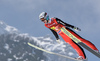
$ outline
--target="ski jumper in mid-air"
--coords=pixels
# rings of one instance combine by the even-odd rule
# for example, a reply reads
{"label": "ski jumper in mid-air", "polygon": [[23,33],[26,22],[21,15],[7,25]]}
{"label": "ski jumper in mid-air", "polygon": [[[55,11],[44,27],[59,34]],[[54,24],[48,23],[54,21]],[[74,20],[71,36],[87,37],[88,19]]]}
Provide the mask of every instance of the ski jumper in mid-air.
{"label": "ski jumper in mid-air", "polygon": [[82,42],[84,43],[92,49],[99,52],[97,48],[90,42],[84,39],[77,34],[72,30],[70,28],[80,31],[82,30],[80,29],[79,28],[64,22],[63,21],[59,19],[54,17],[54,18],[49,19],[49,14],[48,16],[46,12],[42,12],[39,16],[39,19],[43,22],[44,22],[46,27],[50,29],[55,36],[57,40],[56,40],[59,44],[60,42],[60,40],[58,34],[63,38],[65,42],[69,44],[75,49],[79,56],[78,59],[86,59],[86,56],[83,49],[75,42],[63,32],[61,30],[62,26],[63,27],[73,35]]}

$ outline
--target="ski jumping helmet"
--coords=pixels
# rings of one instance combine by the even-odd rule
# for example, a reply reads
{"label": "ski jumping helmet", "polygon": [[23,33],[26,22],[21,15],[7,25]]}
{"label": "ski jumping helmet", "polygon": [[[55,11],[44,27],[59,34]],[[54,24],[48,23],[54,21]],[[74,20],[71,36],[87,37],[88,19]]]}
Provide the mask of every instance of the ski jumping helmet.
{"label": "ski jumping helmet", "polygon": [[42,12],[41,14],[40,12],[39,19],[45,18],[43,19],[46,19],[48,22],[49,18],[49,14],[48,16],[46,12]]}

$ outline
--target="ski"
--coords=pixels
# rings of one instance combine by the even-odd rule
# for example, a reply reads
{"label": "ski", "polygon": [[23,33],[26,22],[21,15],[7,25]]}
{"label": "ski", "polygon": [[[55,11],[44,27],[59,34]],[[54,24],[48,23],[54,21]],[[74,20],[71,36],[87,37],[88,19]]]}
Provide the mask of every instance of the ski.
{"label": "ski", "polygon": [[97,52],[92,49],[82,42],[73,35],[66,29],[64,27],[60,29],[62,30],[60,31],[62,31],[67,35],[75,42],[83,47],[89,51],[96,56],[100,58],[100,53]]}
{"label": "ski", "polygon": [[81,42],[79,43],[77,43],[86,49],[99,58],[100,58],[100,53],[97,52],[92,49],[85,44]]}
{"label": "ski", "polygon": [[[62,54],[54,53],[54,52],[51,52],[41,48],[40,47],[38,47],[28,42],[28,45],[44,52],[49,53],[49,54],[53,54],[58,56],[60,56],[65,58],[72,59],[72,60],[76,60],[76,61],[83,61],[83,60],[80,60],[76,58],[72,58],[73,57],[65,56],[65,55],[61,55]],[[84,60],[86,60],[84,59]]]}

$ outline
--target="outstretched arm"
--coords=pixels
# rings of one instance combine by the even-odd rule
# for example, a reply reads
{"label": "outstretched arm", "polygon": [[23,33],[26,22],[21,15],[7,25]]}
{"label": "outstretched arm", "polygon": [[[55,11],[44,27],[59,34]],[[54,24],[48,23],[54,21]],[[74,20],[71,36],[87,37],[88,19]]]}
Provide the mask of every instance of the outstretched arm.
{"label": "outstretched arm", "polygon": [[64,22],[60,19],[56,18],[56,19],[58,23],[68,27],[74,28],[75,26],[69,24]]}
{"label": "outstretched arm", "polygon": [[79,29],[79,28],[69,24],[64,22],[61,20],[57,18],[56,17],[56,21],[60,24],[65,25],[63,26],[69,27],[78,31],[81,31],[81,29]]}
{"label": "outstretched arm", "polygon": [[58,35],[57,32],[53,31],[55,30],[50,29],[58,41],[59,37]]}
{"label": "outstretched arm", "polygon": [[57,41],[60,45],[61,42],[57,33],[58,32],[53,31],[55,30],[50,29],[56,38],[56,43]]}

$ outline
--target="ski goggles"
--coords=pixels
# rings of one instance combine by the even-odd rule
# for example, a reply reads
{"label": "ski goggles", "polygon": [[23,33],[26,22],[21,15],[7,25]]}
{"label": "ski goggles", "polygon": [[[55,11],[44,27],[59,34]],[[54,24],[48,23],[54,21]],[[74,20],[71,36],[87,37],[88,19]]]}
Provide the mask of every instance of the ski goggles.
{"label": "ski goggles", "polygon": [[44,19],[43,17],[41,20],[42,22],[46,20]]}
{"label": "ski goggles", "polygon": [[41,20],[42,22],[46,20],[48,21],[49,20],[49,16],[45,16],[47,17],[41,18]]}

